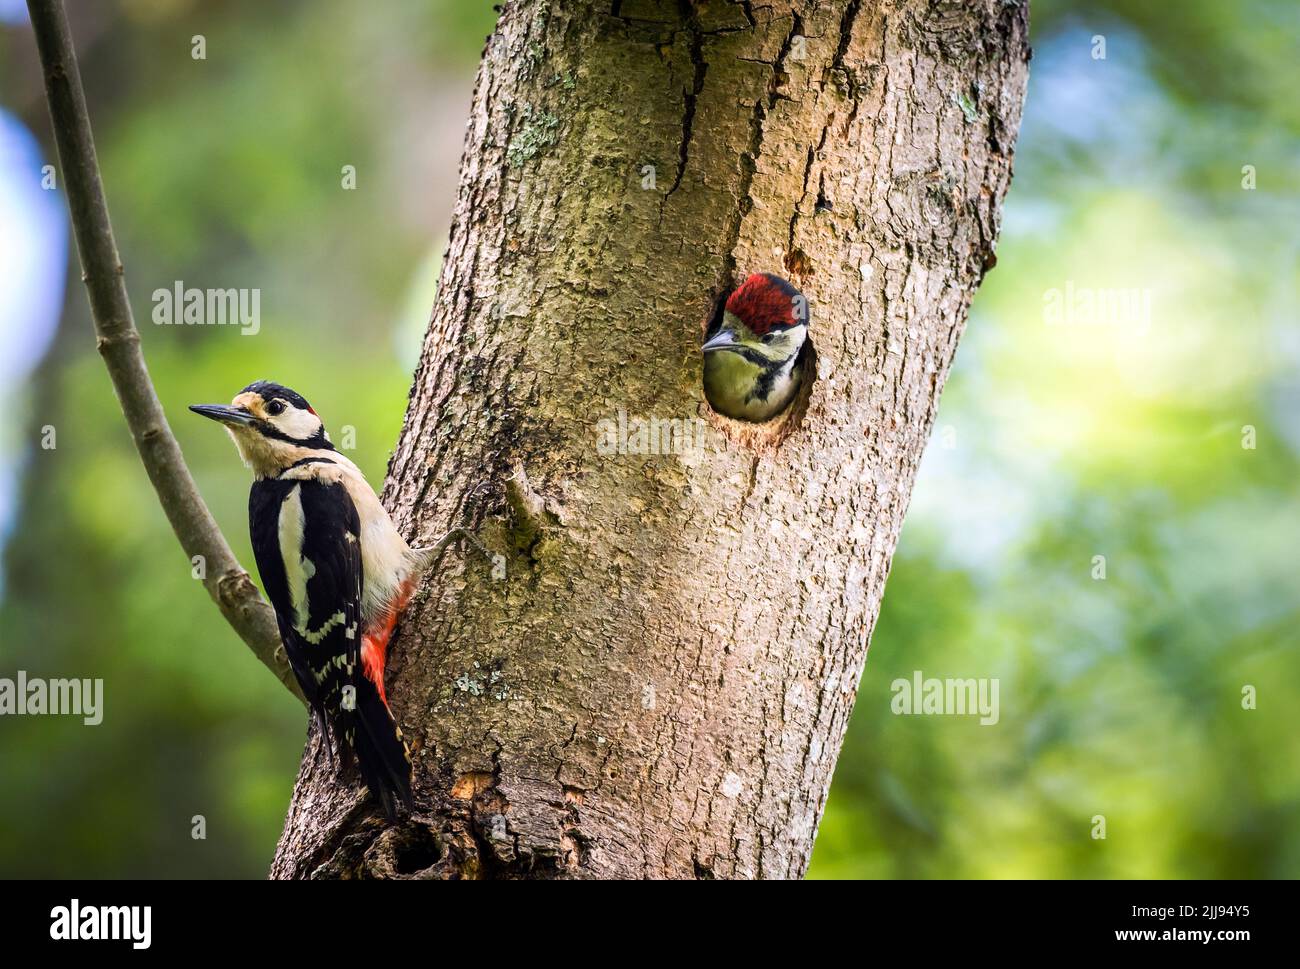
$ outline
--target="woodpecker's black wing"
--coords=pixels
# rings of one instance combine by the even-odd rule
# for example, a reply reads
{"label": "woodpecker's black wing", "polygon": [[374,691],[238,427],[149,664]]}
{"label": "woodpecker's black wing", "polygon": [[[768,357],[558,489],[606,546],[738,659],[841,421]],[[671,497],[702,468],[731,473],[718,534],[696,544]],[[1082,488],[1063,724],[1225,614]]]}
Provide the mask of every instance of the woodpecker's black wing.
{"label": "woodpecker's black wing", "polygon": [[[255,559],[264,590],[275,611],[282,641],[286,643],[293,630],[294,612],[289,593],[285,564],[280,554],[279,531],[279,517],[282,503],[288,494],[297,487],[298,482],[276,479],[258,479],[253,482],[249,497],[250,537]],[[291,667],[313,712],[318,710],[314,680],[301,658],[285,648]]]}
{"label": "woodpecker's black wing", "polygon": [[410,801],[410,763],[396,726],[375,685],[363,675],[360,660],[363,568],[358,513],[344,484],[312,478],[274,479],[256,482],[250,495],[250,525],[254,551],[267,593],[275,609],[288,658],[307,699],[326,727],[341,738],[344,758],[355,751],[365,781],[391,818],[394,814],[394,796]]}
{"label": "woodpecker's black wing", "polygon": [[356,510],[343,484],[312,479],[276,479],[256,481],[250,494],[250,528],[254,552],[268,597],[275,609],[289,660],[309,702],[319,712],[336,714],[359,663],[362,568],[359,540],[360,526]]}

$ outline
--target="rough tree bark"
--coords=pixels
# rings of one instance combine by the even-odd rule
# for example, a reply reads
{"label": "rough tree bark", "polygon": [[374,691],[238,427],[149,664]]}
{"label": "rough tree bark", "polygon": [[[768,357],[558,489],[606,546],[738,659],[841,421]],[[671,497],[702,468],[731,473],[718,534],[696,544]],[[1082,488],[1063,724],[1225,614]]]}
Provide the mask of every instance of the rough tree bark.
{"label": "rough tree bark", "polygon": [[[316,737],[310,740],[272,872],[273,877],[800,877],[806,869],[919,458],[973,293],[992,260],[1027,76],[1027,4],[1000,0],[819,0],[813,3],[520,2],[508,5],[485,50],[470,116],[453,237],[384,499],[410,534],[427,543],[465,515],[498,560],[449,561],[428,580],[393,649],[390,696],[416,751],[419,810],[403,825],[387,828],[353,790],[337,782]],[[721,293],[749,271],[787,274],[809,297],[818,380],[781,433],[749,433],[709,412],[701,390],[700,337]],[[621,410],[633,419],[706,420],[705,445],[679,454],[609,453],[602,438]]]}

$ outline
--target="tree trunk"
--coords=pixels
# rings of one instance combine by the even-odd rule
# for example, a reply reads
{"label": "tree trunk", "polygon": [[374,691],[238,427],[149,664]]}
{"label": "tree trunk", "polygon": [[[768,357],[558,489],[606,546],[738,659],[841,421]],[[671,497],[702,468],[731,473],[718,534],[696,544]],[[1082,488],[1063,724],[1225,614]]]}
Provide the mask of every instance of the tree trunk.
{"label": "tree trunk", "polygon": [[[496,558],[447,556],[408,613],[390,659],[389,696],[414,750],[419,808],[405,824],[387,828],[310,739],[272,872],[273,877],[800,877],[806,869],[912,484],[972,294],[992,260],[1027,76],[1027,4],[997,0],[835,0],[790,4],[520,2],[509,4],[485,50],[470,117],[452,239],[384,500],[410,536],[427,545],[464,517]],[[808,296],[817,379],[791,419],[766,429],[713,416],[702,395],[700,337],[726,288],[756,270],[785,274]],[[649,421],[678,421],[672,441],[645,434]]]}

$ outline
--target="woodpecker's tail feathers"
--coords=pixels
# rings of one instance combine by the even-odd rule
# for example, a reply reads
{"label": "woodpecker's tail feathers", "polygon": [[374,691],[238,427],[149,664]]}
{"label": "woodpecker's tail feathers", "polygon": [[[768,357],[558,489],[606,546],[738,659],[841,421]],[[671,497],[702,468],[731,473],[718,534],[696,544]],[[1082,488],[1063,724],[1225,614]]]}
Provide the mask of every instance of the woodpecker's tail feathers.
{"label": "woodpecker's tail feathers", "polygon": [[395,822],[399,802],[409,810],[413,805],[409,752],[394,718],[373,684],[363,679],[357,684],[356,709],[352,713],[352,741],[361,774],[369,790],[379,800],[388,819]]}
{"label": "woodpecker's tail feathers", "polygon": [[[331,766],[335,766],[337,760],[335,750],[335,738],[331,729],[329,718],[323,707],[312,705],[312,715],[318,724],[327,758]],[[347,756],[346,748],[342,746],[341,755],[345,760]]]}

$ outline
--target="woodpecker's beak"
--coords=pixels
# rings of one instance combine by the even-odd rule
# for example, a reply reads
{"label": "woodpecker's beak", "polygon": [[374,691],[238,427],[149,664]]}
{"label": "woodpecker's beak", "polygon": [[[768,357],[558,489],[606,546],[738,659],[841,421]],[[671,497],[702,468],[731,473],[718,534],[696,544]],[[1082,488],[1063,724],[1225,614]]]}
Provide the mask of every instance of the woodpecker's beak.
{"label": "woodpecker's beak", "polygon": [[731,329],[722,328],[702,345],[702,351],[706,353],[717,350],[731,348],[737,344],[735,333]]}
{"label": "woodpecker's beak", "polygon": [[254,423],[254,417],[246,411],[226,405],[214,404],[204,404],[200,405],[190,405],[189,409],[198,414],[229,425],[240,426],[248,425]]}

